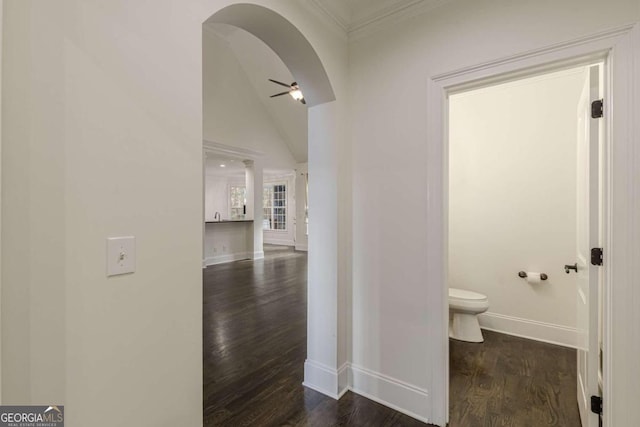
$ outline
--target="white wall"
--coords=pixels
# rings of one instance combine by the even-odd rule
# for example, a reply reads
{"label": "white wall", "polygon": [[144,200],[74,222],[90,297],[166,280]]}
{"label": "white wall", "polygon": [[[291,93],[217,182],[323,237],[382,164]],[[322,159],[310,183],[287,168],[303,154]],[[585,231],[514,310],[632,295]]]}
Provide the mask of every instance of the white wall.
{"label": "white wall", "polygon": [[[78,307],[66,299],[66,287],[75,285],[78,273],[85,270],[83,263],[66,275],[66,251],[77,251],[72,244],[78,235],[67,230],[67,221],[72,223],[89,213],[84,209],[79,209],[74,216],[65,216],[66,205],[75,197],[66,198],[66,176],[73,176],[79,166],[67,158],[67,148],[74,152],[78,136],[76,132],[65,133],[66,118],[63,98],[74,94],[81,81],[63,85],[63,57],[75,58],[73,45],[65,49],[58,23],[64,20],[61,8],[29,2],[4,2],[3,24],[2,105],[2,322],[3,404],[43,401],[64,402],[66,381],[71,381],[65,374],[65,361],[66,320],[73,315]],[[104,194],[103,188],[97,188],[90,174],[78,186],[94,184],[93,195]],[[48,37],[40,37],[29,28],[37,28]],[[104,252],[106,234],[100,240],[99,247]],[[94,330],[91,337],[103,336],[103,330]],[[88,253],[93,247],[89,244],[85,249]],[[78,294],[69,297],[76,301]],[[47,69],[47,73],[34,71]],[[100,116],[97,109],[93,117]]]}
{"label": "white wall", "polygon": [[[425,261],[430,248],[425,219],[431,214],[427,209],[429,196],[426,191],[428,150],[427,127],[428,108],[427,83],[430,76],[551,45],[638,20],[640,16],[640,4],[635,0],[620,0],[608,3],[606,8],[598,1],[526,2],[460,0],[445,3],[422,14],[350,43],[351,130],[353,157],[353,362],[372,373],[365,378],[372,381],[361,385],[362,390],[426,418],[432,413],[430,405],[438,396],[431,394],[438,368],[430,360],[442,351],[430,332],[442,330],[437,320],[430,321],[430,313],[440,312],[439,290],[443,283],[430,280]],[[383,392],[398,384],[411,384],[409,396],[398,394],[383,396]]]}
{"label": "white wall", "polygon": [[204,202],[205,206],[205,221],[213,221],[216,212],[218,212],[222,215],[223,219],[229,219],[228,213],[229,211],[229,199],[228,183],[226,177],[213,176],[205,174],[205,198]]}
{"label": "white wall", "polygon": [[[112,426],[110,417],[96,417],[105,407],[118,408],[118,417],[131,425],[201,425],[202,417],[202,155],[202,22],[231,0],[159,0],[152,2],[69,0],[55,2],[12,0],[5,2],[4,35],[2,157],[2,285],[3,403],[55,402],[65,404],[68,425]],[[294,2],[258,1],[271,7],[302,28],[323,61],[338,98],[344,99],[346,75],[346,44]],[[137,270],[133,275],[105,278],[105,237],[127,234],[137,236]],[[331,128],[324,128],[328,143],[316,146],[316,156],[346,142],[342,114]],[[337,354],[336,329],[319,325],[318,346]],[[332,290],[338,286],[337,280],[321,282]],[[328,174],[328,181],[338,183],[338,174]],[[325,355],[309,353],[315,359]]]}
{"label": "white wall", "polygon": [[214,221],[214,216],[217,211],[221,214],[222,219],[230,219],[230,186],[237,186],[246,187],[245,177],[239,176],[235,177],[211,174],[205,174],[205,221]]}
{"label": "white wall", "polygon": [[[3,18],[4,0],[0,0],[0,177],[1,173],[2,129],[2,57],[3,59],[2,50]],[[1,253],[1,243],[0,245],[0,405],[3,402],[2,397],[2,326],[1,299],[1,283],[2,273],[1,264],[2,260]],[[2,222],[1,211],[2,211],[0,207],[0,236],[1,234],[1,226]],[[0,186],[0,196],[1,194],[1,184]],[[0,198],[0,205],[1,203],[1,196]]]}
{"label": "white wall", "polygon": [[[490,310],[480,318],[482,326],[508,333],[575,346],[576,306],[576,274],[566,275],[562,266],[576,262],[576,213],[577,105],[584,81],[584,69],[580,68],[455,95],[450,98],[449,127],[449,286],[481,292],[489,297]],[[547,273],[550,279],[537,285],[531,285],[516,275],[520,270]]]}

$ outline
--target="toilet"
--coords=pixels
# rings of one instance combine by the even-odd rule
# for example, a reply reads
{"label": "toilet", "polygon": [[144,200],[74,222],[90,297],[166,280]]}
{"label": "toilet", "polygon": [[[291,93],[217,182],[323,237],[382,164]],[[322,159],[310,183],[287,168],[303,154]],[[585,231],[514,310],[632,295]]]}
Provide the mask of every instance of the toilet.
{"label": "toilet", "polygon": [[469,342],[477,342],[479,343],[484,341],[478,320],[478,315],[488,310],[489,304],[487,296],[473,291],[454,288],[449,288],[449,310],[450,314],[449,329],[449,337],[457,340]]}

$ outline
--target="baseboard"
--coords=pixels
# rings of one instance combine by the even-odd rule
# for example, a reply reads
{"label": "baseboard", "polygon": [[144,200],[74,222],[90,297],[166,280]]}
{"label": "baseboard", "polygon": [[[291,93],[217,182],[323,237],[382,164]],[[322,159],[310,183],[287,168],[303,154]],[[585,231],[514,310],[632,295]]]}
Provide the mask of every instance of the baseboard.
{"label": "baseboard", "polygon": [[537,321],[519,318],[490,312],[487,312],[479,315],[479,321],[481,328],[492,331],[534,340],[572,348],[576,348],[577,342],[577,330],[574,328]]}
{"label": "baseboard", "polygon": [[337,370],[338,384],[338,400],[350,389],[350,383],[349,379],[350,375],[350,363],[345,363]]}
{"label": "baseboard", "polygon": [[430,403],[428,391],[404,382],[346,362],[337,370],[320,363],[307,359],[304,366],[304,386],[319,392],[334,399],[340,399],[348,390],[423,422],[429,423],[429,413]]}
{"label": "baseboard", "polygon": [[346,388],[344,392],[338,388],[339,380],[339,371],[323,364],[312,360],[306,359],[304,366],[304,380],[303,385],[328,396],[334,399],[338,399],[346,392]]}
{"label": "baseboard", "polygon": [[253,254],[253,260],[264,259],[264,251],[255,251]]}
{"label": "baseboard", "polygon": [[219,264],[231,262],[239,260],[247,259],[251,259],[251,254],[247,252],[241,252],[237,253],[227,254],[210,257],[205,258],[204,262],[206,266],[216,265]]}
{"label": "baseboard", "polygon": [[428,391],[396,379],[366,369],[355,365],[350,365],[350,389],[355,393],[423,422],[429,423],[428,417],[430,413],[430,401]]}
{"label": "baseboard", "polygon": [[266,244],[285,246],[295,246],[295,244],[294,240],[289,239],[285,239],[269,238],[265,236],[263,240],[265,245]]}
{"label": "baseboard", "polygon": [[296,242],[295,249],[297,251],[308,251],[308,245],[306,244],[297,244]]}

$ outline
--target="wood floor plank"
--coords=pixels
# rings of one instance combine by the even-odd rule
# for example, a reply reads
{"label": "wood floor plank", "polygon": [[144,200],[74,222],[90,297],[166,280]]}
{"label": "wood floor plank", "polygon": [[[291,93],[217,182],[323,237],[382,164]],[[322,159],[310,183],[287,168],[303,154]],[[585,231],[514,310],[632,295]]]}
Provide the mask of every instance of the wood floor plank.
{"label": "wood floor plank", "polygon": [[576,350],[483,330],[485,342],[480,344],[450,340],[450,427],[502,426],[529,427],[555,426],[562,427],[580,427],[576,395]]}

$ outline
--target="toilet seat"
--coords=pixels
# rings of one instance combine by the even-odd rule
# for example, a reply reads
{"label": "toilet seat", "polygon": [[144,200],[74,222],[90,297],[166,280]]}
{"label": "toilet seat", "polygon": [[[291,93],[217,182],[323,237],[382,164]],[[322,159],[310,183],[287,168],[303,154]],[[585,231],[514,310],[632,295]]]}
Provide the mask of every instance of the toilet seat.
{"label": "toilet seat", "polygon": [[487,296],[473,291],[454,288],[449,288],[449,303],[450,309],[464,311],[478,312],[479,313],[486,311],[489,307],[488,299]]}
{"label": "toilet seat", "polygon": [[466,290],[455,288],[449,288],[449,299],[462,300],[487,300],[487,296],[473,291]]}

